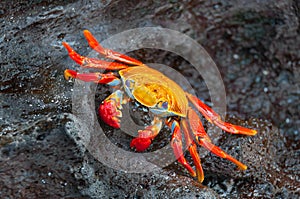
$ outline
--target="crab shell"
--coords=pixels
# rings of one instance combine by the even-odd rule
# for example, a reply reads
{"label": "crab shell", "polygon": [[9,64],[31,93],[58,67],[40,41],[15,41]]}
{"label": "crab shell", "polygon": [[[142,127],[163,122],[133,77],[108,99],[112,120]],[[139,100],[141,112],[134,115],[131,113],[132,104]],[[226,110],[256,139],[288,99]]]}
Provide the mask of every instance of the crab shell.
{"label": "crab shell", "polygon": [[182,117],[186,117],[187,113],[188,105],[188,100],[186,97],[185,93],[177,83],[168,78],[160,72],[145,65],[141,65],[143,66],[130,67],[119,71],[119,73],[123,82],[124,88],[126,92],[131,98],[136,100],[143,105],[150,108],[150,111],[162,117],[174,116],[175,115]]}

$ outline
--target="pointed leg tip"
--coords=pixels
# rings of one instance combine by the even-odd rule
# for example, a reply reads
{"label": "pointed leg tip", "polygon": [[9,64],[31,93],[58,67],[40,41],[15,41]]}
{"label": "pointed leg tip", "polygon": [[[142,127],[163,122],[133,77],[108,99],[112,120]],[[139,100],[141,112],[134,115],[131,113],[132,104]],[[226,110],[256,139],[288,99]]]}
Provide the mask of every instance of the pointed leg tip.
{"label": "pointed leg tip", "polygon": [[62,42],[63,46],[67,48],[67,46],[70,46],[66,43],[68,42],[63,42],[65,41]]}
{"label": "pointed leg tip", "polygon": [[253,136],[257,134],[257,131],[255,130],[242,127],[242,128],[246,130],[240,131],[239,130],[237,134],[240,134],[249,136]]}
{"label": "pointed leg tip", "polygon": [[73,51],[73,50],[67,42],[62,42],[62,45],[66,48],[69,53]]}
{"label": "pointed leg tip", "polygon": [[247,166],[246,165],[242,165],[238,167],[240,168],[238,169],[243,170],[247,170]]}
{"label": "pointed leg tip", "polygon": [[72,70],[67,69],[67,70],[64,71],[64,76],[66,80],[70,80],[72,78],[76,78],[77,74],[77,72]]}
{"label": "pointed leg tip", "polygon": [[89,33],[90,31],[86,29],[82,31],[85,33]]}
{"label": "pointed leg tip", "polygon": [[204,181],[204,177],[199,176],[201,177],[199,177],[198,175],[197,179],[199,183],[202,183]]}
{"label": "pointed leg tip", "polygon": [[93,47],[93,49],[97,47],[100,48],[99,46],[100,46],[99,42],[97,40],[92,34],[90,31],[86,30],[83,31],[85,37],[89,44],[92,49]]}
{"label": "pointed leg tip", "polygon": [[88,30],[86,28],[83,32],[83,33],[85,36],[86,37],[91,35],[91,32]]}
{"label": "pointed leg tip", "polygon": [[244,164],[238,161],[235,163],[238,167],[240,171],[241,169],[242,171],[247,170],[247,166]]}
{"label": "pointed leg tip", "polygon": [[85,58],[77,53],[68,43],[64,42],[62,42],[63,45],[67,50],[71,59],[72,59],[77,63],[80,65],[82,65],[84,62]]}
{"label": "pointed leg tip", "polygon": [[253,136],[257,134],[257,131],[255,130],[251,130]]}
{"label": "pointed leg tip", "polygon": [[197,179],[199,183],[202,183],[204,180],[204,175],[202,169],[201,171],[197,170],[196,171],[197,175]]}
{"label": "pointed leg tip", "polygon": [[97,40],[95,38],[89,30],[84,30],[83,33],[86,39],[89,41],[92,40],[93,41]]}

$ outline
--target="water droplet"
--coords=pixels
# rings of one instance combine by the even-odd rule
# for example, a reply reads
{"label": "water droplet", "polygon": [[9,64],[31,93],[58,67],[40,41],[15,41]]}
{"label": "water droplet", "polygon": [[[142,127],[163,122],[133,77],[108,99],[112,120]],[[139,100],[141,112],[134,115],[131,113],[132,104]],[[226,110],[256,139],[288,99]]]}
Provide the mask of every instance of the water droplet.
{"label": "water droplet", "polygon": [[270,74],[269,73],[269,71],[265,70],[263,70],[263,74],[266,75]]}
{"label": "water droplet", "polygon": [[238,54],[234,54],[233,57],[235,59],[239,59],[239,55]]}
{"label": "water droplet", "polygon": [[290,119],[288,118],[286,118],[286,123],[290,123]]}
{"label": "water droplet", "polygon": [[217,4],[216,3],[213,7],[214,9],[218,9],[220,6]]}

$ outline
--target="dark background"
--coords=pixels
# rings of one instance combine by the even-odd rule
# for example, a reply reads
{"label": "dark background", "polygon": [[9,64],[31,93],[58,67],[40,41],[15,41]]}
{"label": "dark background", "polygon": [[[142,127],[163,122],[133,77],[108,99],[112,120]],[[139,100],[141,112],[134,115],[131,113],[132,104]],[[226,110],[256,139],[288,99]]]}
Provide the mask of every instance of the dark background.
{"label": "dark background", "polygon": [[[130,1],[41,1],[1,1],[0,6],[0,89],[1,93],[0,126],[0,198],[7,198],[147,198],[151,197],[204,198],[299,198],[299,173],[300,81],[300,5],[298,1],[252,1],[248,0],[236,1]],[[62,47],[61,41],[69,41],[78,52],[85,56],[90,51],[81,31],[88,29],[101,40],[128,29],[148,26],[157,26],[174,29],[186,34],[197,41],[205,48],[216,63],[222,76],[226,90],[227,102],[227,121],[256,128],[260,133],[254,138],[236,137],[225,134],[218,145],[247,164],[250,168],[245,172],[231,172],[236,169],[233,165],[212,155],[207,155],[202,161],[206,177],[203,188],[187,174],[181,166],[175,163],[158,173],[148,174],[128,174],[108,168],[97,161],[86,151],[75,143],[66,131],[65,124],[74,122],[70,116],[72,100],[72,83],[64,80],[63,70],[76,67]],[[198,92],[203,92],[203,100],[210,101],[209,96],[199,76],[185,70],[189,64],[179,57],[158,51],[145,49],[129,54],[143,61],[154,61],[169,65],[181,72]],[[242,151],[236,151],[235,146],[242,146]]]}

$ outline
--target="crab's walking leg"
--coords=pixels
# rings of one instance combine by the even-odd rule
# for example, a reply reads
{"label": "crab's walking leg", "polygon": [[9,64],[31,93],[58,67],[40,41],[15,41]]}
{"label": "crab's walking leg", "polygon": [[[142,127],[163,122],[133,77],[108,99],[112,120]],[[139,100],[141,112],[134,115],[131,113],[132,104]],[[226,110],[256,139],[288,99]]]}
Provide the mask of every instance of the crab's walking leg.
{"label": "crab's walking leg", "polygon": [[247,166],[237,160],[228,154],[218,147],[211,143],[211,141],[209,137],[206,133],[203,126],[201,121],[194,110],[190,109],[188,111],[188,116],[190,124],[191,129],[195,136],[196,140],[198,143],[200,145],[204,147],[216,155],[220,157],[228,160],[232,162],[238,166],[241,170],[246,170],[247,168]]}
{"label": "crab's walking leg", "polygon": [[[104,100],[100,105],[98,111],[101,118],[105,123],[115,128],[120,128],[120,122],[119,118],[122,116],[122,112],[120,111],[122,108],[122,104],[126,103],[126,99],[123,99],[123,92],[119,90],[117,90]],[[102,74],[100,73],[92,73],[82,74],[72,70],[65,70],[64,74],[66,79],[74,78],[77,79],[87,82],[93,82],[101,84],[106,84],[112,86],[116,86],[120,84],[120,80],[116,77],[115,77],[113,73]]]}
{"label": "crab's walking leg", "polygon": [[204,173],[201,165],[201,161],[197,150],[197,146],[193,139],[193,138],[190,133],[190,130],[189,130],[187,121],[184,119],[183,121],[182,119],[182,124],[183,130],[185,137],[185,141],[187,145],[187,146],[192,158],[195,165],[197,178],[200,183],[202,183],[204,179]]}
{"label": "crab's walking leg", "polygon": [[179,123],[177,120],[171,120],[166,122],[167,126],[168,125],[172,132],[171,146],[173,149],[175,156],[179,163],[180,163],[187,169],[191,176],[196,177],[197,174],[187,161],[184,156],[184,154],[182,148],[182,137],[180,128]]}
{"label": "crab's walking leg", "polygon": [[93,82],[101,84],[107,84],[111,86],[115,86],[120,84],[121,83],[120,79],[115,76],[112,72],[103,74],[101,73],[79,73],[73,70],[70,70],[68,69],[64,71],[64,75],[65,79],[69,80],[70,78],[77,79],[87,82]]}
{"label": "crab's walking leg", "polygon": [[131,148],[135,148],[136,150],[140,152],[146,150],[150,145],[153,139],[157,136],[160,131],[162,126],[162,122],[160,118],[158,117],[154,117],[154,120],[153,120],[151,125],[146,127],[144,130],[142,130],[138,131],[138,136],[131,141],[130,146]]}
{"label": "crab's walking leg", "polygon": [[116,70],[123,69],[129,67],[126,65],[121,63],[113,62],[109,62],[93,58],[90,58],[79,55],[70,45],[65,42],[63,42],[63,45],[67,50],[71,59],[72,59],[82,67],[85,68],[95,68],[99,69]]}
{"label": "crab's walking leg", "polygon": [[135,59],[120,53],[114,51],[109,49],[103,48],[96,39],[88,30],[84,30],[84,34],[91,48],[95,49],[94,50],[108,58],[112,59],[125,63],[133,65],[142,65],[143,63]]}
{"label": "crab's walking leg", "polygon": [[257,135],[257,131],[255,130],[246,128],[241,126],[235,125],[222,121],[220,116],[214,111],[200,100],[195,96],[192,95],[188,93],[186,93],[186,94],[189,99],[193,104],[209,122],[213,123],[218,126],[223,130],[233,134],[253,135]]}
{"label": "crab's walking leg", "polygon": [[200,139],[199,142],[199,144],[207,149],[216,155],[220,157],[228,160],[235,164],[242,170],[246,170],[247,168],[247,166],[237,160],[225,152],[220,148],[217,146],[216,146],[209,141],[205,139]]}

